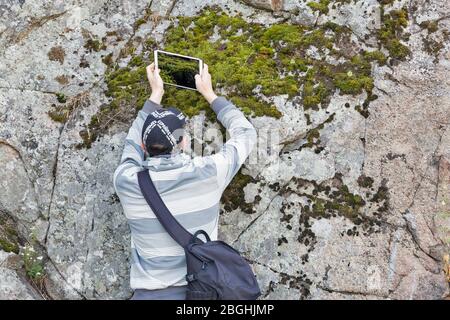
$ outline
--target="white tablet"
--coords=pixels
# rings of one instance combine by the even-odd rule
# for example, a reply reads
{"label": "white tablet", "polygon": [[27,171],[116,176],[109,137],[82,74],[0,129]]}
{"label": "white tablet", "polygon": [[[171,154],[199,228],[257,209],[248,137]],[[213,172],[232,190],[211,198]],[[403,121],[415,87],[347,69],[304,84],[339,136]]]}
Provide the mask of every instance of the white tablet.
{"label": "white tablet", "polygon": [[165,84],[192,90],[196,90],[195,79],[195,75],[201,72],[203,65],[203,61],[198,58],[172,53],[160,50],[155,50],[154,54],[155,66],[160,69],[160,74]]}

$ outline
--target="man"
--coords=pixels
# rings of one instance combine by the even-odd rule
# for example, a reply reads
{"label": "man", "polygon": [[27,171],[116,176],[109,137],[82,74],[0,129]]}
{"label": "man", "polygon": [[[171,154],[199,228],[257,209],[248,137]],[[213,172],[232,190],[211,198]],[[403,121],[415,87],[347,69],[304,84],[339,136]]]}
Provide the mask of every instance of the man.
{"label": "man", "polygon": [[218,119],[229,132],[230,137],[218,153],[210,156],[192,158],[182,152],[189,142],[183,132],[186,117],[176,108],[164,108],[160,105],[164,92],[160,71],[152,63],[147,69],[147,76],[151,87],[152,93],[129,130],[120,164],[114,175],[114,186],[122,205],[131,230],[131,240],[132,262],[130,278],[130,285],[134,292],[132,299],[185,299],[186,285],[186,264],[184,250],[166,232],[146,202],[139,187],[137,176],[138,172],[147,169],[158,191],[167,207],[175,217],[189,232],[194,233],[200,229],[205,230],[212,240],[216,240],[218,231],[219,201],[224,190],[250,153],[256,141],[256,131],[252,125],[234,105],[223,97],[217,97],[212,88],[211,78],[206,63],[201,73],[195,76],[196,88],[210,104]]}

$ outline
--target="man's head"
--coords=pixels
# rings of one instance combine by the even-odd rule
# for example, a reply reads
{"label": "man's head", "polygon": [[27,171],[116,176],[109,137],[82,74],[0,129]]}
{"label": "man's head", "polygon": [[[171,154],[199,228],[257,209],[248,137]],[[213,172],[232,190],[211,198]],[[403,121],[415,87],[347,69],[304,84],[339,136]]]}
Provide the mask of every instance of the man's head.
{"label": "man's head", "polygon": [[150,156],[155,156],[169,154],[173,151],[173,149],[181,144],[183,150],[184,148],[184,130],[186,119],[183,113],[177,109],[172,107],[167,108],[163,108],[156,110],[148,115],[143,125],[142,136],[143,145]]}

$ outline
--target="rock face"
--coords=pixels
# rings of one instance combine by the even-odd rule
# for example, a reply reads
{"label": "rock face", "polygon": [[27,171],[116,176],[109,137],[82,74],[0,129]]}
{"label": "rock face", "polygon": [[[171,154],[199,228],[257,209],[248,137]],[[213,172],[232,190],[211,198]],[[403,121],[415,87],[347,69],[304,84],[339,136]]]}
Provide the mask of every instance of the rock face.
{"label": "rock face", "polygon": [[17,267],[17,255],[0,251],[0,300],[33,300],[40,299],[39,293],[34,290],[27,282],[22,275],[15,270]]}
{"label": "rock face", "polygon": [[[259,131],[260,144],[267,144],[270,154],[253,154],[259,161],[250,161],[226,191],[233,192],[233,202],[226,200],[221,215],[220,236],[237,248],[252,262],[263,290],[263,299],[440,299],[448,294],[448,285],[443,270],[443,256],[449,253],[450,219],[450,91],[449,2],[444,0],[383,1],[384,5],[375,0],[318,2],[286,1],[245,1],[217,0],[213,4],[231,16],[240,14],[246,21],[267,26],[284,23],[314,27],[326,25],[338,32],[338,26],[348,28],[348,36],[325,52],[313,43],[304,53],[315,63],[339,64],[332,52],[348,50],[343,56],[355,56],[362,50],[381,50],[388,62],[370,64],[371,96],[365,91],[345,94],[345,87],[333,88],[327,99],[311,110],[304,107],[305,84],[294,94],[264,95],[254,89],[254,95],[276,106],[281,117],[260,116],[250,119]],[[0,7],[0,159],[1,172],[0,213],[13,220],[21,241],[34,241],[45,253],[45,294],[55,299],[127,299],[131,294],[128,281],[129,263],[129,231],[112,184],[112,175],[120,157],[125,136],[134,114],[124,114],[122,109],[112,113],[102,113],[112,101],[107,95],[108,77],[112,63],[123,69],[133,57],[144,52],[146,38],[162,45],[173,20],[180,16],[195,17],[212,2],[199,0],[135,1],[25,1],[3,1]],[[16,272],[3,266],[8,254],[0,252],[0,298],[25,299],[38,297]],[[383,16],[390,13],[395,21],[404,21],[400,12],[408,13],[402,28],[391,30],[400,42],[383,42]],[[204,114],[191,116],[191,123],[201,122],[213,127]],[[103,131],[94,137],[93,117]],[[277,138],[267,136],[267,127],[278,132]]]}

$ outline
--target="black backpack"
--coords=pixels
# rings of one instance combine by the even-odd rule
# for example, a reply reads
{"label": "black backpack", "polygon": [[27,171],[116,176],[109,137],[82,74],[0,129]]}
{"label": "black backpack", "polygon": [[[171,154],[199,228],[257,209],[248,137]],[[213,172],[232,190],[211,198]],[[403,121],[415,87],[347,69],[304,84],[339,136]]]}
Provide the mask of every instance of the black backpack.
{"label": "black backpack", "polygon": [[[193,235],[186,230],[171,214],[158,193],[150,177],[148,170],[138,172],[138,179],[139,185],[145,199],[164,228],[175,241],[183,247],[186,255],[187,271],[186,279],[188,283],[186,300],[255,300],[261,295],[260,290],[254,274],[250,266],[237,250],[222,241],[211,241],[207,233],[203,230],[199,230]],[[206,243],[197,237],[201,234],[206,238]]]}

